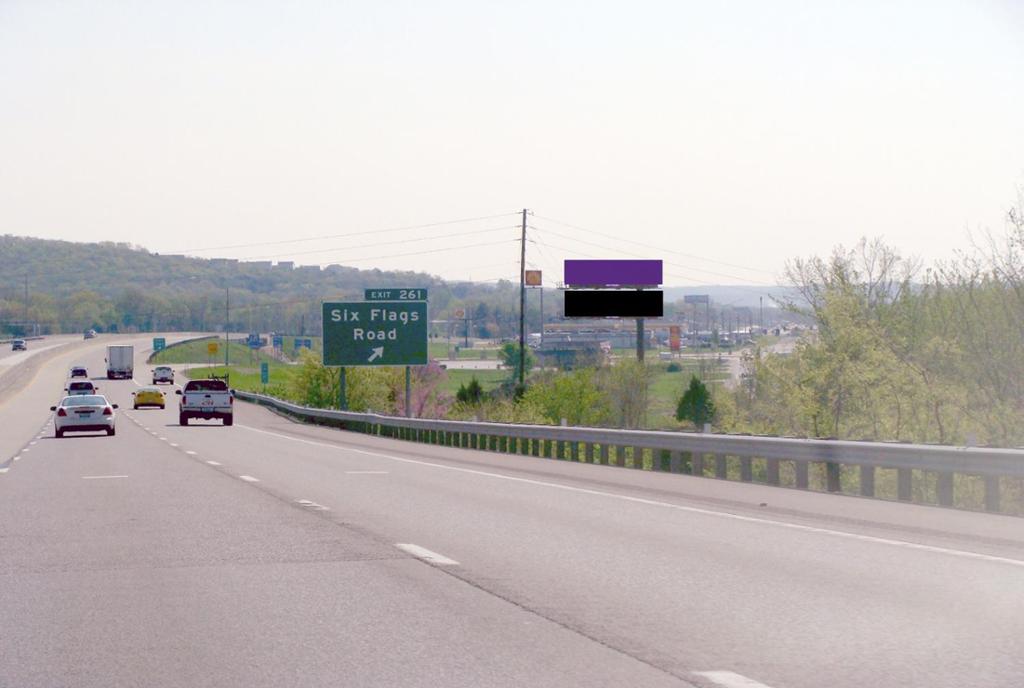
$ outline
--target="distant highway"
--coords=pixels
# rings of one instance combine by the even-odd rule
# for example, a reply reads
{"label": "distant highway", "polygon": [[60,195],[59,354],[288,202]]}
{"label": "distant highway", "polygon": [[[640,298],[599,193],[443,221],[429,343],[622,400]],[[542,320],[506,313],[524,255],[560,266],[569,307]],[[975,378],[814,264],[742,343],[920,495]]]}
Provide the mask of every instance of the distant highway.
{"label": "distant highway", "polygon": [[[53,437],[48,408],[59,398],[68,366],[82,362],[100,378],[105,338],[57,353],[11,396],[0,403],[0,616],[0,686],[715,686],[755,688],[1019,686],[1024,675],[1024,519],[703,479],[401,442],[293,423],[264,409],[237,403],[235,427],[199,422],[179,427],[173,388],[167,388],[167,410],[130,410],[135,382],[98,380],[100,391],[120,405],[117,436]],[[123,339],[137,347],[136,382],[147,384],[149,336]]]}

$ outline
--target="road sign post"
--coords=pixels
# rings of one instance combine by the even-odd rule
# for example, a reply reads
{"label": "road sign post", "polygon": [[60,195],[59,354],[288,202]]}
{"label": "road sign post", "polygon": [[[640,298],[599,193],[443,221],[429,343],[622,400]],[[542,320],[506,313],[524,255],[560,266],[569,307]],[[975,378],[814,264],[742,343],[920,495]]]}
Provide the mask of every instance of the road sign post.
{"label": "road sign post", "polygon": [[407,365],[405,368],[405,417],[411,417],[411,367]]}
{"label": "road sign post", "polygon": [[261,385],[262,383],[265,392],[267,383],[269,382],[269,366],[268,362],[261,362],[260,367]]}

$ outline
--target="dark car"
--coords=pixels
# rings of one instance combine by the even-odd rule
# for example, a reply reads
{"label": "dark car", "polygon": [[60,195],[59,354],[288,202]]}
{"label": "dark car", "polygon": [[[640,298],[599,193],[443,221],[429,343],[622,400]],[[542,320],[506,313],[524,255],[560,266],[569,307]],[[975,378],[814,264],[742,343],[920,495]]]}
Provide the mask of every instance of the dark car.
{"label": "dark car", "polygon": [[21,339],[16,339],[12,341],[12,351],[27,351],[27,346],[25,340]]}
{"label": "dark car", "polygon": [[71,368],[69,374],[69,378],[83,378],[87,379],[89,378],[86,367],[76,366]]}

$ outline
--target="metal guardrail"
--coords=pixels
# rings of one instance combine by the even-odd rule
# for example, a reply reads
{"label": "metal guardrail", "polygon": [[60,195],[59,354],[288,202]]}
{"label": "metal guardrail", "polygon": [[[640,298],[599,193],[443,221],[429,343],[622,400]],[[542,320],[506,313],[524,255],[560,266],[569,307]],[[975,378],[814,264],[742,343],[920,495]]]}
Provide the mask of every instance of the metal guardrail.
{"label": "metal guardrail", "polygon": [[[756,469],[758,483],[811,490],[811,466],[818,466],[823,490],[838,493],[856,477],[856,489],[846,491],[875,498],[877,469],[896,470],[896,500],[922,502],[921,493],[934,490],[935,504],[957,507],[956,487],[967,492],[972,485],[954,479],[954,475],[981,479],[982,506],[986,511],[1000,512],[1001,479],[1024,479],[1024,449],[1014,449],[790,438],[684,432],[676,432],[420,419],[304,407],[269,396],[239,391],[236,398],[276,409],[300,419],[341,426],[349,430],[427,443],[686,474],[754,482]],[[854,476],[842,467],[859,467]]]}

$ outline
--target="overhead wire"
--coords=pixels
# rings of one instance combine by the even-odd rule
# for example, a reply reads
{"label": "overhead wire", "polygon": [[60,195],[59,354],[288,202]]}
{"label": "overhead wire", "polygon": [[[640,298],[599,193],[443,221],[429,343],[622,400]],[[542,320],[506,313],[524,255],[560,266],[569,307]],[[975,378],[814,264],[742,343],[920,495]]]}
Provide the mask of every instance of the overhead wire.
{"label": "overhead wire", "polygon": [[377,234],[430,228],[447,225],[500,218],[520,214],[513,212],[482,216],[456,219],[422,224],[401,226],[377,229],[371,229],[335,234],[251,243],[194,248],[177,251],[181,253],[191,253],[231,249],[250,248],[262,246],[281,245],[313,241],[326,240],[371,234]]}

